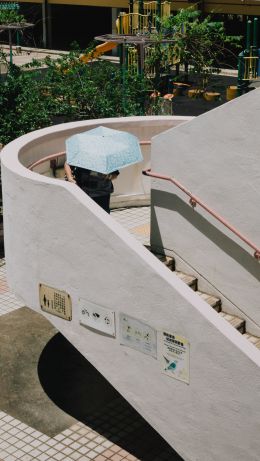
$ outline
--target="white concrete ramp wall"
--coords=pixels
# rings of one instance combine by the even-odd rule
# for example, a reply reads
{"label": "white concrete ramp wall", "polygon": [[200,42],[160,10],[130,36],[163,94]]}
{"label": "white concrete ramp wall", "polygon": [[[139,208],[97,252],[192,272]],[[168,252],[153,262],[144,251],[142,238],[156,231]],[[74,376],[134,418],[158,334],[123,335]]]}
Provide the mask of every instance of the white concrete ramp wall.
{"label": "white concrete ramp wall", "polygon": [[[44,177],[29,171],[19,161],[26,152],[26,142],[30,140],[29,135],[6,146],[2,156],[2,164],[6,258],[9,284],[14,291],[30,308],[45,315],[64,335],[112,384],[174,448],[186,461],[258,461],[260,450],[259,432],[260,428],[260,352],[246,340],[202,300],[76,186],[65,182]],[[189,385],[163,374],[161,334],[162,330],[181,335],[189,341],[190,349]],[[130,315],[157,330],[157,356],[153,357],[120,344],[119,331],[119,313]],[[110,337],[80,325],[80,298],[115,311],[116,327],[116,338]],[[68,321],[41,311],[39,299],[39,286],[40,282],[60,290],[65,290],[72,297],[72,320]]]}
{"label": "white concrete ramp wall", "polygon": [[[136,117],[114,118],[91,120],[62,124],[48,128],[47,130],[39,130],[36,135],[32,133],[26,145],[26,149],[20,154],[20,161],[26,167],[49,155],[65,151],[65,140],[74,134],[94,128],[101,125],[115,129],[128,131],[137,136],[140,141],[150,141],[152,136],[185,122],[194,117],[174,116],[150,116],[146,117]],[[146,177],[142,176],[142,169],[150,168],[150,145],[143,145],[142,150],[144,161],[140,163],[121,170],[121,174],[115,182],[115,192],[112,197],[112,205],[117,206],[123,205],[126,201],[130,203],[136,204],[150,201],[150,179]],[[43,173],[49,170],[49,163],[36,167],[35,172]]]}
{"label": "white concrete ramp wall", "polygon": [[[154,138],[152,144],[152,170],[156,172],[174,177],[215,211],[222,216],[260,248],[260,215],[259,211],[260,197],[260,133],[259,129],[260,111],[260,90],[257,89],[196,118],[182,126],[168,131]],[[152,245],[159,248],[163,247],[179,257],[237,307],[259,326],[260,322],[260,263],[251,255],[255,252],[199,206],[193,210],[189,203],[189,198],[175,186],[168,182],[156,179],[152,181]]]}

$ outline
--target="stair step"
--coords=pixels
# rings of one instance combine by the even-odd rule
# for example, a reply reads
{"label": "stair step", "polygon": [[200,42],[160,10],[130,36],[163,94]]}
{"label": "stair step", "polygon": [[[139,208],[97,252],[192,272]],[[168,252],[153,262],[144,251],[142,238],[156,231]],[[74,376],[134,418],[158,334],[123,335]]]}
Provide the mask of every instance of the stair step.
{"label": "stair step", "polygon": [[221,310],[221,302],[220,298],[218,298],[210,294],[198,291],[197,290],[197,294],[213,308],[218,312],[222,311]]}
{"label": "stair step", "polygon": [[244,333],[243,336],[247,339],[254,345],[259,349],[260,349],[260,337],[257,337],[248,333]]}
{"label": "stair step", "polygon": [[157,258],[158,259],[167,267],[172,271],[174,271],[175,265],[175,261],[173,257],[168,256],[161,254],[154,254]]}
{"label": "stair step", "polygon": [[218,314],[225,319],[227,321],[241,333],[244,334],[245,332],[245,320],[233,315],[229,314],[226,313],[222,311]]}
{"label": "stair step", "polygon": [[197,282],[198,282],[196,277],[182,272],[180,271],[175,271],[175,274],[185,283],[192,289],[195,291],[197,290]]}

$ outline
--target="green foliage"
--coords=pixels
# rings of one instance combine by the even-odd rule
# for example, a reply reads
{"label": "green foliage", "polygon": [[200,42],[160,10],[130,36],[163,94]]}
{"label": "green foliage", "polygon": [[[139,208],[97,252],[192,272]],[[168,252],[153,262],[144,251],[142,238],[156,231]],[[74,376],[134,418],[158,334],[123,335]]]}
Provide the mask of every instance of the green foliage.
{"label": "green foliage", "polygon": [[[211,15],[202,20],[200,11],[196,10],[192,7],[187,9],[182,9],[174,16],[167,17],[160,20],[159,34],[157,36],[158,44],[163,38],[174,39],[174,44],[167,47],[172,47],[179,60],[179,64],[190,68],[192,72],[198,77],[202,89],[208,84],[209,78],[213,71],[216,72],[221,64],[221,59],[228,54],[227,45],[231,45],[238,48],[242,37],[236,36],[227,36],[225,30],[223,22],[212,21]],[[161,44],[162,54],[164,60],[165,48]],[[156,57],[158,60],[158,51]]]}
{"label": "green foliage", "polygon": [[48,126],[54,123],[107,117],[135,115],[143,115],[144,98],[148,83],[143,77],[128,75],[122,78],[120,68],[106,61],[97,61],[86,64],[80,61],[78,51],[71,51],[68,55],[63,55],[55,61],[48,57],[42,62],[34,60],[32,63],[21,68],[9,64],[2,54],[2,58],[9,70],[5,80],[0,83],[0,143],[5,144],[19,136],[33,130]]}
{"label": "green foliage", "polygon": [[14,10],[2,9],[0,9],[0,24],[10,25],[11,24],[20,24],[25,23],[25,19],[24,16],[18,13]]}

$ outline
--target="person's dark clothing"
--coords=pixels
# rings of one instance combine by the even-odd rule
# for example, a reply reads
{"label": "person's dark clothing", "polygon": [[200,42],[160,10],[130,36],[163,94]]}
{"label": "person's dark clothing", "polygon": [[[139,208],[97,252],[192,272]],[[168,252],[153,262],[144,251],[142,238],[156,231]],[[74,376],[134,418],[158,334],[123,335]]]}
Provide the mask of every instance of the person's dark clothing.
{"label": "person's dark clothing", "polygon": [[[78,167],[71,167],[75,179],[78,186],[94,200],[98,204],[107,212],[110,213],[109,202],[110,204],[110,195],[114,190],[113,184],[107,175],[82,168]],[[116,171],[112,173],[118,175],[120,171]]]}

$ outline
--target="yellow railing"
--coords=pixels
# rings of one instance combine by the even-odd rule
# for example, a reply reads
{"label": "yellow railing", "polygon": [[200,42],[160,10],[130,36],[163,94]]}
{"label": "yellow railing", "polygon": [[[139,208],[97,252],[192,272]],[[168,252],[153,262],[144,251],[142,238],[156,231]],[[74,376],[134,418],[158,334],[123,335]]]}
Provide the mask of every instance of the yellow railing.
{"label": "yellow railing", "polygon": [[[143,13],[147,15],[156,16],[157,14],[157,1],[155,0],[153,1],[143,2]],[[166,2],[161,3],[161,17],[170,16],[171,4],[169,1],[164,1]],[[139,12],[139,1],[137,0],[133,2],[133,11],[137,13]]]}
{"label": "yellow railing", "polygon": [[137,74],[138,72],[138,52],[136,47],[134,46],[129,46],[128,49],[128,72],[130,72],[132,74]]}
{"label": "yellow railing", "polygon": [[[156,29],[157,5],[156,1],[147,2],[143,2],[143,11],[142,15],[139,11],[139,3],[137,0],[133,5],[133,12],[126,13],[122,12],[119,16],[116,24],[118,33],[126,35],[128,34],[145,33]],[[170,16],[171,8],[170,2],[166,1],[161,4],[161,17],[166,17]]]}
{"label": "yellow railing", "polygon": [[131,34],[131,35],[139,33],[144,33],[148,32],[150,26],[149,25],[149,16],[140,14],[138,13],[120,13],[118,20],[119,18],[119,20],[117,24],[117,29],[119,34],[123,34],[126,35]]}
{"label": "yellow railing", "polygon": [[249,56],[247,57],[245,56],[243,57],[244,61],[244,75],[243,80],[249,80],[256,79],[258,76],[258,72],[257,72],[259,57],[255,56]]}

